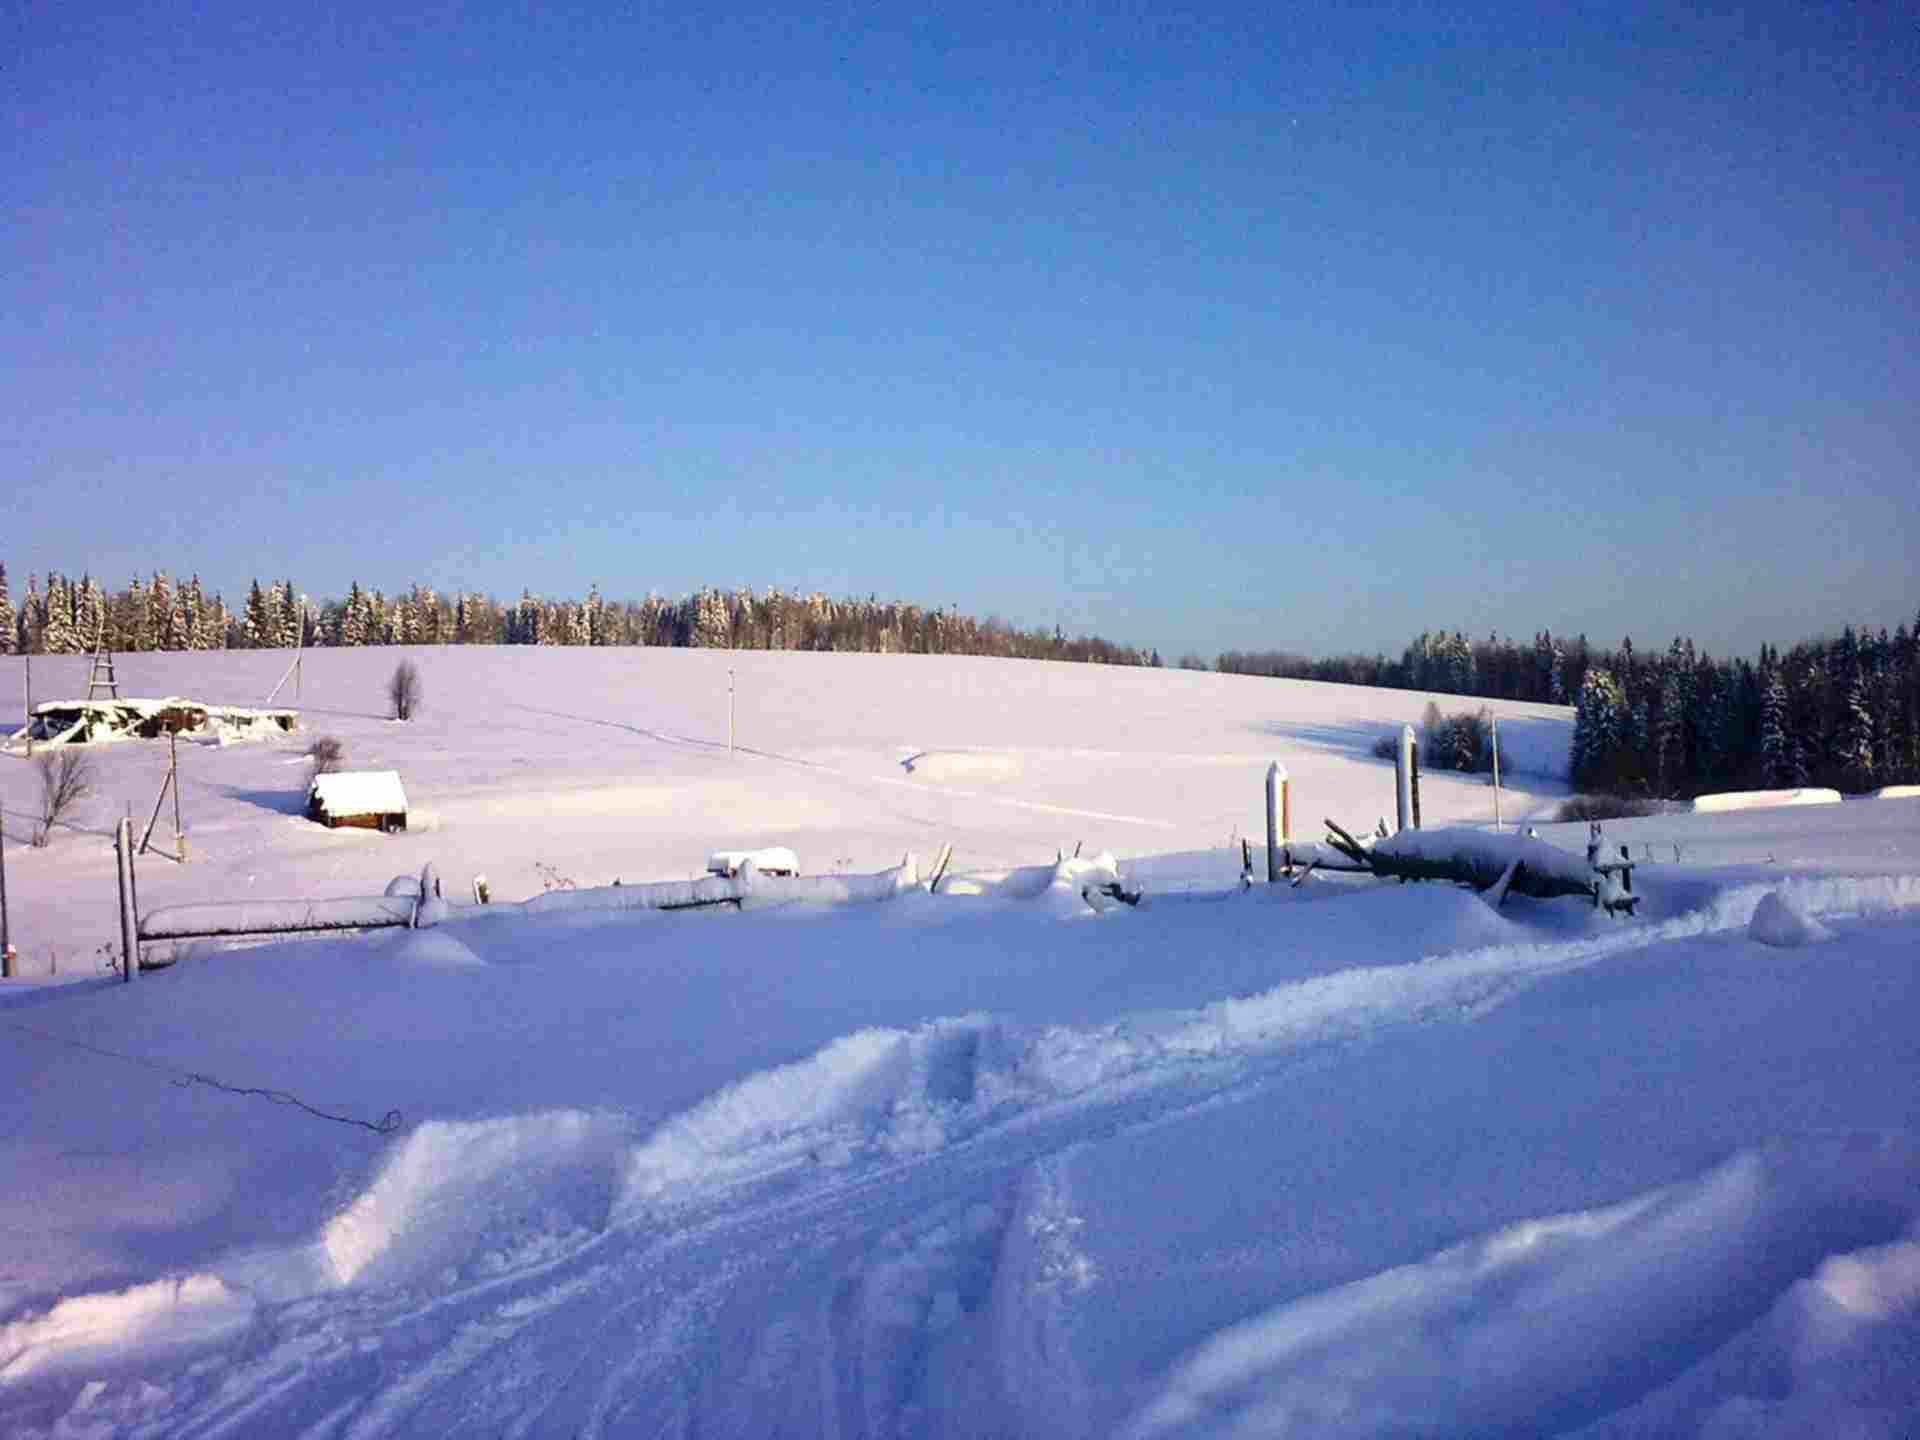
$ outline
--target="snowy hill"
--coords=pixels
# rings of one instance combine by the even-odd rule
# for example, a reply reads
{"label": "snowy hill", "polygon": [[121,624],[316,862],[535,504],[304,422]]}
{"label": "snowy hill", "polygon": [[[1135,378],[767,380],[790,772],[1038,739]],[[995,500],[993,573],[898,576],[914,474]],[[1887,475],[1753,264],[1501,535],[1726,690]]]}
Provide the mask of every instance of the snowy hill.
{"label": "snowy hill", "polygon": [[[28,978],[0,992],[13,1080],[0,1097],[0,1427],[20,1435],[1665,1435],[1910,1434],[1920,1407],[1920,800],[1648,818],[1609,828],[1635,849],[1640,916],[1614,921],[1575,901],[1485,903],[1462,889],[1335,878],[1239,893],[1239,838],[1260,842],[1266,764],[1288,767],[1296,835],[1392,815],[1392,773],[1370,743],[1420,716],[1423,695],[1198,674],[956,658],[417,649],[426,706],[409,726],[379,717],[387,650],[310,655],[298,737],[180,752],[190,862],[141,861],[141,904],[373,894],[432,860],[457,897],[483,872],[497,902],[423,929],[223,951],[203,945],[133,985],[75,978],[114,937],[112,819],[151,808],[166,762],[151,742],[96,748],[99,794],[45,850],[26,850],[28,768],[0,760],[13,928]],[[713,851],[789,845],[812,873],[876,871],[952,842],[954,886],[875,903],[664,914],[515,905],[550,889],[693,878]],[[415,811],[405,835],[323,830],[300,817],[305,744],[335,733],[354,767],[400,771]],[[259,704],[286,655],[125,656],[132,689]],[[1550,811],[1571,717],[1553,707],[1495,706],[1522,772],[1507,818]],[[1148,903],[1099,910],[1046,883],[1058,853],[1110,851]],[[1426,823],[1492,821],[1483,778],[1427,776]],[[85,661],[35,662],[35,691],[84,690]],[[1577,849],[1583,831],[1541,824],[1543,838]]]}

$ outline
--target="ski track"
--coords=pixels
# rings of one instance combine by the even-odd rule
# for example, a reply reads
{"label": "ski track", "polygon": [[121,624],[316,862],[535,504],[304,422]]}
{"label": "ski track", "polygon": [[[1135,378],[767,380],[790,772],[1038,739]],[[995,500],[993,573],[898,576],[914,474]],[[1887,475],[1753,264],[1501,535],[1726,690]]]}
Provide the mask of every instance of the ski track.
{"label": "ski track", "polygon": [[[125,1425],[128,1436],[232,1437],[272,1429],[327,1440],[482,1427],[505,1433],[627,1434],[641,1419],[651,1433],[692,1435],[701,1429],[702,1398],[692,1359],[742,1288],[797,1296],[853,1285],[845,1269],[882,1234],[941,1253],[943,1228],[972,1212],[1004,1215],[1020,1175],[1086,1139],[1154,1128],[1251,1095],[1331,1049],[1380,1037],[1398,1026],[1473,1022],[1541,981],[1672,940],[1740,929],[1772,885],[1725,889],[1691,912],[1569,941],[1501,945],[1377,969],[1339,972],[1181,1013],[1139,1016],[1088,1031],[1055,1026],[1018,1036],[980,1015],[839,1041],[794,1068],[820,1064],[838,1046],[855,1079],[848,1092],[786,1125],[765,1123],[752,1104],[757,1083],[778,1096],[779,1084],[753,1075],[666,1123],[627,1157],[628,1174],[650,1148],[697,1140],[703,1162],[616,1206],[605,1228],[571,1247],[424,1297],[408,1285],[351,1287],[273,1304],[226,1282],[255,1306],[250,1331],[217,1367],[179,1361],[151,1412]],[[822,1350],[819,1405],[861,1410],[820,1427],[823,1433],[872,1433],[888,1428],[889,1400],[867,1392],[837,1330],[877,1321],[857,1312],[801,1326],[790,1343]],[[1801,906],[1831,918],[1920,905],[1920,878],[1789,881]],[[977,1213],[962,1237],[983,1229]]]}
{"label": "ski track", "polygon": [[[923,796],[977,801],[1035,813],[1118,823],[1170,831],[1180,828],[1165,820],[1056,805],[950,787],[930,785],[898,777],[854,774],[816,761],[744,745],[729,746],[724,743],[641,726],[519,706],[535,713],[625,731],[666,746],[705,754],[720,752],[743,754],[799,768],[859,787],[886,786],[905,788]],[[918,821],[928,828],[937,828],[933,820]]]}

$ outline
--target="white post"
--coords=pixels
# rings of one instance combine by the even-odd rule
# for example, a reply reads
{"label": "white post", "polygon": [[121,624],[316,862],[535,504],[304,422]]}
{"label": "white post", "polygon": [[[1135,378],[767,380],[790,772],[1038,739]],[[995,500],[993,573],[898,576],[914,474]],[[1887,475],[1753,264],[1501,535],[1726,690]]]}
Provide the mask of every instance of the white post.
{"label": "white post", "polygon": [[728,690],[729,708],[728,749],[730,757],[735,753],[735,671],[731,666],[728,671],[729,686]]}
{"label": "white post", "polygon": [[123,983],[133,983],[138,971],[137,934],[137,917],[134,912],[130,878],[133,845],[131,820],[124,818],[117,825],[115,839],[116,858],[119,887],[119,915],[123,946]]}
{"label": "white post", "polygon": [[1267,877],[1269,884],[1278,882],[1282,847],[1290,842],[1290,816],[1288,812],[1288,775],[1285,767],[1276,761],[1270,764],[1266,777]]}
{"label": "white post", "polygon": [[1492,765],[1494,796],[1495,824],[1496,833],[1500,830],[1502,825],[1501,804],[1501,790],[1497,716],[1491,717],[1492,748]]}
{"label": "white post", "polygon": [[1396,830],[1405,830],[1411,825],[1413,810],[1412,795],[1415,736],[1412,725],[1403,725],[1396,753]]}

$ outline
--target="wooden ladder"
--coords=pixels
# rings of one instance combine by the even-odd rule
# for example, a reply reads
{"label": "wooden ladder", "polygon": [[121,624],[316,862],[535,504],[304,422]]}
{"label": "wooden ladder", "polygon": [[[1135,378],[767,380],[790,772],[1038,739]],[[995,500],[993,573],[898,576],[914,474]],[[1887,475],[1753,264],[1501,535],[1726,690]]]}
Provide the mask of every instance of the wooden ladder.
{"label": "wooden ladder", "polygon": [[103,604],[94,647],[87,699],[92,702],[103,689],[109,699],[119,700],[112,652],[105,644],[106,617]]}

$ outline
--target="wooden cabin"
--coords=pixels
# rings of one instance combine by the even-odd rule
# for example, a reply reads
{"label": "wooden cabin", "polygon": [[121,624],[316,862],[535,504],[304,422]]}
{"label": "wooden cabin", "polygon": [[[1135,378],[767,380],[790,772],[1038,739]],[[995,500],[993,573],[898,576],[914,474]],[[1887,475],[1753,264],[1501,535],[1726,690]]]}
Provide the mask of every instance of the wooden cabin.
{"label": "wooden cabin", "polygon": [[398,771],[331,772],[315,776],[310,787],[307,808],[309,818],[330,828],[345,826],[376,829],[389,834],[407,829],[408,804]]}

